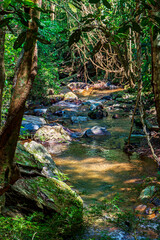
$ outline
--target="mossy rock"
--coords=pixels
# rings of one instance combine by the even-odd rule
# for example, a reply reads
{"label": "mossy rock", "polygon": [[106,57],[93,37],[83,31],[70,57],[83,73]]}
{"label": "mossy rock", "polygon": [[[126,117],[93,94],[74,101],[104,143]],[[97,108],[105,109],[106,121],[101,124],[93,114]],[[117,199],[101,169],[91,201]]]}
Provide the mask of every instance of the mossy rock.
{"label": "mossy rock", "polygon": [[51,140],[57,142],[66,142],[71,141],[71,139],[70,134],[62,127],[64,126],[58,125],[54,126],[45,126],[39,129],[38,130],[35,134],[34,136],[34,140],[39,141],[49,141]]}
{"label": "mossy rock", "polygon": [[27,151],[25,147],[20,143],[18,142],[15,154],[14,161],[20,165],[26,167],[30,167],[42,170],[43,166],[43,164],[38,160],[34,157],[34,155]]}
{"label": "mossy rock", "polygon": [[81,198],[66,184],[63,182],[53,178],[52,179],[48,179],[44,177],[36,177],[34,178],[25,179],[21,178],[11,187],[12,191],[16,192],[17,196],[21,196],[24,198],[34,201],[37,208],[37,205],[40,209],[44,209],[46,208],[55,211],[68,218],[77,219],[78,222],[82,216],[83,206],[83,202]]}
{"label": "mossy rock", "polygon": [[41,173],[47,177],[56,177],[63,180],[65,179],[64,174],[60,172],[60,171],[56,166],[56,165],[51,156],[48,152],[46,148],[41,144],[34,141],[32,141],[28,143],[26,142],[24,145],[26,149],[36,160],[38,162],[43,166],[42,172]]}

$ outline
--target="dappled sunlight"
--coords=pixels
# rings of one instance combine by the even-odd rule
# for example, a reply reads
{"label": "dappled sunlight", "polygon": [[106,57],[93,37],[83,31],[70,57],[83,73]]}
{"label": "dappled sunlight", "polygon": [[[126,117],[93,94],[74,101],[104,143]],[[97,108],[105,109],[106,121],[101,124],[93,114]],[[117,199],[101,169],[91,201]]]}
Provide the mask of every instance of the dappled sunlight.
{"label": "dappled sunlight", "polygon": [[[101,200],[107,196],[107,198],[112,198],[117,191],[121,193],[126,199],[133,198],[135,202],[137,195],[137,190],[133,188],[133,183],[139,183],[146,167],[141,161],[142,160],[135,159],[128,163],[127,160],[122,158],[117,161],[114,158],[113,161],[107,161],[106,158],[95,155],[95,157],[86,157],[85,148],[84,151],[83,153],[81,152],[80,156],[70,156],[66,153],[67,157],[63,152],[62,156],[54,156],[54,160],[57,166],[66,174],[67,174],[74,188],[78,189],[82,194],[84,200],[89,202],[95,199]],[[121,160],[121,162],[118,161]]]}

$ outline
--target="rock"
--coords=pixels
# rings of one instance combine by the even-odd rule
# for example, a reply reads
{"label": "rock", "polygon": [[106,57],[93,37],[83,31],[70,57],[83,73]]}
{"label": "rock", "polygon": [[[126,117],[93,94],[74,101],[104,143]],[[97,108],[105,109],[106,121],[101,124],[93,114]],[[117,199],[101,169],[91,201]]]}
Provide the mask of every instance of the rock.
{"label": "rock", "polygon": [[88,117],[82,116],[72,116],[71,118],[71,122],[74,123],[78,123],[87,122],[88,121]]}
{"label": "rock", "polygon": [[76,100],[71,102],[65,101],[61,101],[51,106],[55,107],[54,106],[58,107],[58,106],[62,108],[62,107],[65,108],[77,108],[81,105],[81,101],[80,100]]}
{"label": "rock", "polygon": [[76,115],[77,115],[77,109],[72,108],[70,109],[65,109],[63,112],[63,118],[69,118],[70,119]]}
{"label": "rock", "polygon": [[100,82],[98,83],[93,84],[93,88],[96,90],[100,90],[109,89],[108,83],[102,81],[98,81]]}
{"label": "rock", "polygon": [[103,106],[101,102],[98,102],[91,104],[90,109],[92,111],[96,109],[103,109]]}
{"label": "rock", "polygon": [[40,209],[47,209],[54,212],[55,211],[67,218],[72,218],[76,221],[81,221],[83,206],[83,202],[81,198],[66,184],[63,182],[53,178],[48,179],[44,177],[36,177],[34,178],[20,179],[13,185],[12,185],[11,189],[16,195],[19,199],[22,198],[27,200],[25,201],[32,200],[33,205],[29,207],[34,209],[36,206]]}
{"label": "rock", "polygon": [[120,118],[119,114],[115,114],[111,117],[114,119],[119,119]]}
{"label": "rock", "polygon": [[103,97],[99,100],[105,100],[103,101],[112,100],[112,96],[110,95],[108,95]]}
{"label": "rock", "polygon": [[83,135],[85,137],[89,137],[104,136],[111,136],[111,134],[108,130],[107,132],[107,129],[104,127],[95,126],[90,129],[87,129]]}
{"label": "rock", "polygon": [[25,115],[23,116],[24,120],[22,122],[21,134],[23,134],[23,132],[27,131],[27,132],[29,131],[30,132],[38,130],[39,128],[46,124],[46,122],[44,118],[35,116],[27,115]]}
{"label": "rock", "polygon": [[51,106],[47,109],[47,114],[51,114],[56,115],[57,112],[63,112],[61,111],[65,108],[62,106],[53,105]]}
{"label": "rock", "polygon": [[[62,152],[67,150],[69,143],[65,142],[61,143],[59,142],[55,142],[54,140],[50,140],[42,143],[43,145],[47,150],[50,154],[58,154],[62,153]],[[71,136],[72,138],[72,134],[70,134]]]}
{"label": "rock", "polygon": [[41,171],[43,168],[43,164],[42,166],[41,162],[34,157],[34,155],[27,151],[25,147],[21,144],[18,142],[15,154],[14,161],[20,166],[24,168],[26,167],[35,168]]}
{"label": "rock", "polygon": [[155,186],[149,186],[145,188],[145,190],[144,188],[140,194],[139,198],[142,199],[148,199],[152,197],[156,190]]}
{"label": "rock", "polygon": [[142,204],[137,206],[136,205],[135,212],[138,214],[145,214],[146,208],[147,210],[147,205]]}
{"label": "rock", "polygon": [[155,197],[150,201],[156,206],[160,206],[160,199],[156,197]]}
{"label": "rock", "polygon": [[46,125],[48,126],[45,126],[39,129],[38,130],[35,134],[34,136],[34,140],[39,141],[45,142],[46,141],[52,140],[56,142],[66,142],[71,141],[71,139],[69,131],[65,130],[63,126],[62,125],[50,126]]}
{"label": "rock", "polygon": [[[36,210],[46,210],[54,213],[55,211],[62,215],[65,218],[70,221],[74,219],[73,221],[81,221],[82,215],[83,206],[83,202],[81,198],[65,183],[59,180],[60,178],[59,170],[57,169],[53,160],[46,150],[42,145],[32,141],[29,143],[25,143],[25,147],[19,143],[16,150],[15,159],[22,173],[22,177],[15,182],[12,186],[7,196],[7,203],[15,207],[17,206],[20,211],[21,207],[23,212],[24,208],[24,204],[26,212],[32,212]],[[45,167],[49,170],[47,174],[44,170]],[[23,178],[27,173],[27,177]],[[24,176],[25,169],[26,171]],[[52,170],[52,174],[50,173]]]}
{"label": "rock", "polygon": [[80,88],[81,89],[85,89],[87,85],[86,83],[80,82],[72,82],[68,84],[67,87],[71,90],[73,91]]}
{"label": "rock", "polygon": [[76,96],[77,95],[72,92],[69,92],[65,94],[64,99],[65,100],[78,100],[78,97]]}
{"label": "rock", "polygon": [[52,177],[56,177],[60,179],[61,179],[61,176],[63,180],[62,174],[63,175],[56,166],[56,165],[53,160],[51,156],[48,152],[46,148],[41,144],[34,141],[30,141],[32,142],[26,142],[24,145],[25,149],[31,154],[32,154],[38,163],[40,163],[43,167],[42,171],[41,172],[43,175],[49,178]]}
{"label": "rock", "polygon": [[107,117],[108,115],[108,114],[105,110],[101,109],[96,109],[94,110],[89,112],[88,115],[91,119],[102,119],[103,117]]}
{"label": "rock", "polygon": [[50,88],[48,89],[47,90],[47,95],[54,95],[55,91],[54,89]]}
{"label": "rock", "polygon": [[43,116],[41,115],[46,114],[47,110],[47,108],[39,109],[41,108],[37,109],[34,109],[33,112],[36,116]]}

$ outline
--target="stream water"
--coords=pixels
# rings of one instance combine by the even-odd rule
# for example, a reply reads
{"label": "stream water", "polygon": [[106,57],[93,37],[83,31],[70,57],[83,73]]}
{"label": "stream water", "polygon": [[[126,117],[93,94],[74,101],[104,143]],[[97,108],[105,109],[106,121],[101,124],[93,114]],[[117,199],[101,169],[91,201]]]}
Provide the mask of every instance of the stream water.
{"label": "stream water", "polygon": [[[128,211],[132,212],[132,211],[140,202],[138,198],[142,187],[142,183],[145,177],[154,176],[157,171],[157,166],[150,158],[141,159],[135,152],[130,156],[123,152],[124,143],[128,137],[131,124],[131,117],[130,113],[123,115],[121,109],[110,109],[110,106],[115,103],[111,101],[106,101],[104,105],[108,108],[108,117],[98,120],[89,120],[88,122],[77,124],[71,124],[67,127],[75,131],[83,131],[94,126],[106,127],[111,134],[111,137],[103,137],[91,139],[92,138],[81,138],[69,144],[65,149],[65,150],[58,154],[53,154],[53,158],[56,164],[69,178],[69,183],[81,196],[84,201],[84,205],[87,207],[102,203],[108,204],[108,210],[103,210],[103,215],[99,218],[95,218],[94,223],[84,231],[82,235],[76,235],[71,239],[108,239],[104,232],[109,230],[110,231],[109,235],[115,239],[136,239],[136,238],[118,229],[112,228],[108,228],[108,223],[106,222],[116,214],[114,213],[120,211],[124,213]],[[112,117],[114,113],[120,114],[120,119],[113,119]],[[138,239],[143,239],[139,234]],[[151,240],[156,238],[147,238]],[[100,97],[98,94],[96,98]],[[93,95],[92,99],[96,97]]]}

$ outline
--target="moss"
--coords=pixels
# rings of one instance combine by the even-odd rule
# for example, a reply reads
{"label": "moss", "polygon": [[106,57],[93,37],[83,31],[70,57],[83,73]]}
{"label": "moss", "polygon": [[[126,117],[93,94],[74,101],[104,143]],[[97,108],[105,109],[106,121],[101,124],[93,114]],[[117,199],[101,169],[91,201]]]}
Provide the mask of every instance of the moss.
{"label": "moss", "polygon": [[35,168],[42,169],[43,167],[43,165],[38,161],[37,160],[32,154],[27,151],[26,150],[24,146],[22,144],[18,143],[17,145],[14,161],[23,166],[25,166]]}
{"label": "moss", "polygon": [[63,182],[53,178],[52,179],[48,179],[44,177],[37,177],[33,179],[20,179],[12,186],[12,190],[13,190],[27,199],[29,199],[33,200],[38,207],[42,209],[46,207],[49,209],[53,210],[70,219],[71,218],[82,218],[83,203],[82,199],[66,184]]}

